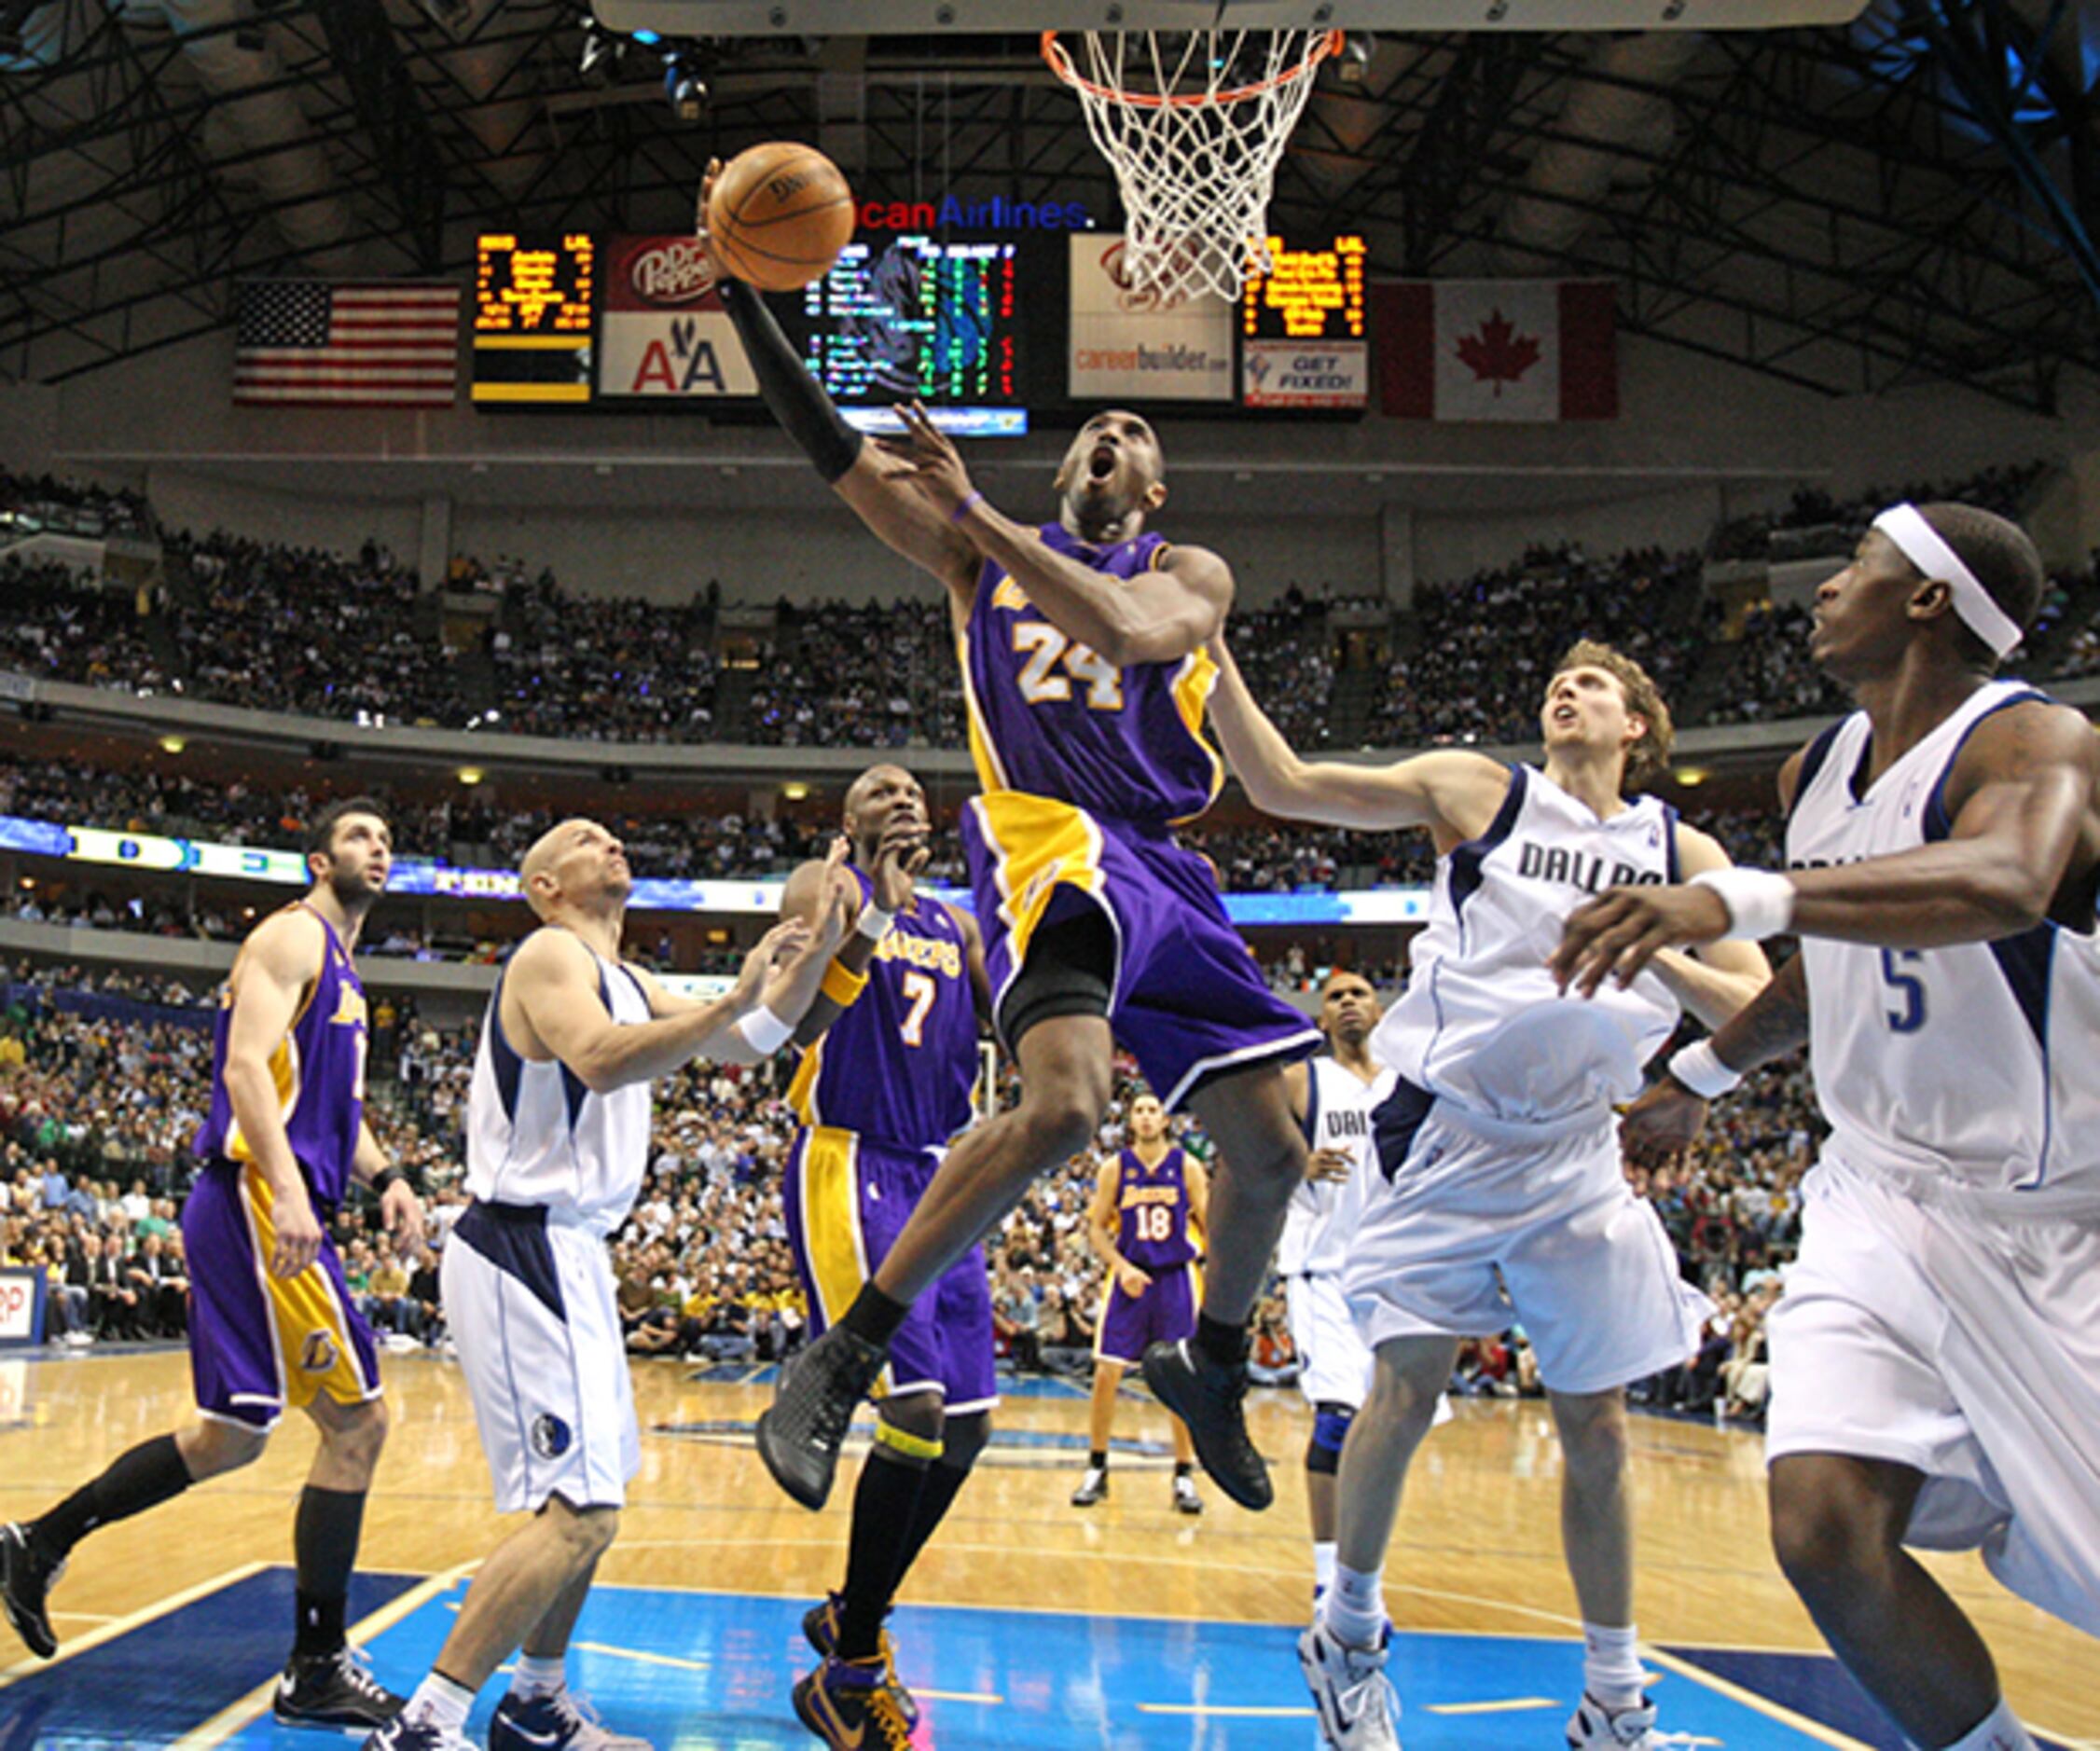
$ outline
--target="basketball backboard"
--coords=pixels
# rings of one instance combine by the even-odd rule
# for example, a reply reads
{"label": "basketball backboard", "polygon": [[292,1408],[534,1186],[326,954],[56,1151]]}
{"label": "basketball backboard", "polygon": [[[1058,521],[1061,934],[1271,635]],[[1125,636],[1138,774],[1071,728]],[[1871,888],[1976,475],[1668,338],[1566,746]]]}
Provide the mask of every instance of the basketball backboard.
{"label": "basketball backboard", "polygon": [[1045,30],[1329,28],[1442,32],[1499,30],[1526,32],[1780,29],[1844,23],[1861,12],[1866,0],[1228,0],[1222,9],[1217,0],[594,0],[594,11],[604,24],[616,31],[650,30],[683,36],[798,34],[859,35],[934,33],[1031,33]]}

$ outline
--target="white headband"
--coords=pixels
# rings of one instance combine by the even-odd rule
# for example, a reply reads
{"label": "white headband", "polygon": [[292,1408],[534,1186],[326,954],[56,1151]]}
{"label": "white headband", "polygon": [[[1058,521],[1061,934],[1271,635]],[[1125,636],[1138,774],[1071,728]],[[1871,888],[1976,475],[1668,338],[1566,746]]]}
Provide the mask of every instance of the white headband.
{"label": "white headband", "polygon": [[1944,582],[1950,586],[1955,613],[2001,660],[2023,641],[2023,630],[1999,606],[1959,557],[1912,503],[1902,503],[1882,512],[1871,526],[1886,536],[1928,581]]}

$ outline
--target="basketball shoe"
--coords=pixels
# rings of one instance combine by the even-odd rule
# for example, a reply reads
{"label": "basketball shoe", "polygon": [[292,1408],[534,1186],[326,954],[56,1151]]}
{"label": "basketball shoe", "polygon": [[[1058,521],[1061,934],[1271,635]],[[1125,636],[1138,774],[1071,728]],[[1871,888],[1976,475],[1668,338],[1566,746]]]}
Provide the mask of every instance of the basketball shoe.
{"label": "basketball shoe", "polygon": [[609,1731],[586,1697],[566,1689],[526,1698],[509,1692],[499,1703],[489,1725],[488,1751],[654,1751],[648,1741]]}
{"label": "basketball shoe", "polygon": [[33,1653],[43,1659],[52,1659],[58,1647],[47,1613],[48,1592],[63,1572],[64,1561],[50,1562],[36,1548],[27,1528],[18,1524],[0,1524],[0,1601],[11,1624]]}
{"label": "basketball shoe", "polygon": [[271,1705],[276,1720],[284,1724],[377,1730],[397,1717],[406,1705],[406,1699],[390,1692],[370,1675],[363,1651],[346,1644],[330,1654],[307,1657],[294,1655],[279,1679]]}
{"label": "basketball shoe", "polygon": [[1172,1344],[1154,1343],[1143,1356],[1143,1375],[1156,1397],[1185,1424],[1203,1467],[1229,1497],[1249,1510],[1264,1510],[1274,1499],[1265,1461],[1254,1447],[1245,1426],[1243,1399],[1249,1383],[1245,1361],[1229,1366],[1219,1362],[1186,1339]]}
{"label": "basketball shoe", "polygon": [[1074,1491],[1071,1498],[1071,1505],[1077,1507],[1090,1507],[1106,1499],[1110,1492],[1107,1468],[1089,1465],[1085,1473],[1081,1483]]}
{"label": "basketball shoe", "polygon": [[1398,1698],[1385,1673],[1390,1644],[1390,1627],[1383,1628],[1375,1647],[1362,1649],[1341,1642],[1318,1618],[1298,1638],[1297,1648],[1301,1667],[1314,1700],[1326,1743],[1336,1751],[1401,1751],[1395,1723],[1400,1708]]}
{"label": "basketball shoe", "polygon": [[400,1715],[368,1736],[359,1751],[478,1751],[473,1742],[461,1732],[427,1720],[412,1719]]}
{"label": "basketball shoe", "polygon": [[[843,1596],[836,1591],[804,1615],[803,1627],[806,1638],[816,1652],[827,1658],[836,1655],[839,1617],[843,1605]],[[896,1672],[894,1640],[886,1627],[879,1634],[878,1648],[886,1678],[908,1722],[916,1726],[920,1716],[917,1703]]]}
{"label": "basketball shoe", "polygon": [[881,1661],[845,1661],[832,1655],[794,1685],[792,1700],[798,1717],[808,1730],[836,1751],[914,1751],[914,1729],[884,1676]]}
{"label": "basketball shoe", "polygon": [[1204,1505],[1191,1475],[1177,1472],[1172,1479],[1172,1504],[1176,1511],[1185,1515],[1201,1515],[1204,1510]]}
{"label": "basketball shoe", "polygon": [[854,1412],[882,1371],[888,1353],[844,1328],[836,1325],[784,1368],[773,1402],[758,1418],[755,1431],[757,1451],[770,1474],[785,1492],[807,1509],[821,1510],[829,1496],[841,1449]]}
{"label": "basketball shoe", "polygon": [[1610,1747],[1614,1751],[1651,1751],[1657,1742],[1653,1731],[1658,1717],[1657,1708],[1644,1698],[1639,1705],[1611,1713],[1586,1692],[1566,1726],[1566,1740],[1572,1751],[1586,1751],[1586,1747]]}

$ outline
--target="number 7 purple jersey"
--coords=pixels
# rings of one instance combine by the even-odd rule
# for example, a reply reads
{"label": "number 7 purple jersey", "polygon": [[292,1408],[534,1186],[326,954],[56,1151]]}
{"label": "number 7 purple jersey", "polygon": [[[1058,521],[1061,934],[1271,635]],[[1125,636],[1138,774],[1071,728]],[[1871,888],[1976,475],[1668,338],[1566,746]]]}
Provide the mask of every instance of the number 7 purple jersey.
{"label": "number 7 purple jersey", "polygon": [[[985,792],[1016,792],[1056,798],[1108,819],[1156,827],[1194,819],[1209,807],[1223,783],[1223,763],[1201,731],[1217,668],[1200,647],[1177,662],[1117,666],[1055,628],[996,562],[987,560],[980,575],[962,651],[971,751]],[[1125,580],[1157,567],[1168,549],[1165,539],[1150,532],[1107,547],[1091,546],[1054,522],[1038,531],[1047,547],[1107,575]]]}

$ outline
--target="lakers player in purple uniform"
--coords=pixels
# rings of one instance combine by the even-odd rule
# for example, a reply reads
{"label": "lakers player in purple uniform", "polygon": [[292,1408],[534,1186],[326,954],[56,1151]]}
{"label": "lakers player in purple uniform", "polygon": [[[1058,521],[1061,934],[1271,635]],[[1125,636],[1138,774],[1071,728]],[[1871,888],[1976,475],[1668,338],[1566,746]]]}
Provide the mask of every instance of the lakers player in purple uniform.
{"label": "lakers player in purple uniform", "polygon": [[832,1330],[792,1366],[758,1429],[760,1454],[780,1483],[807,1507],[824,1501],[853,1407],[886,1366],[886,1346],[914,1302],[1016,1204],[1036,1174],[1088,1147],[1111,1090],[1113,1043],[1120,1040],[1170,1110],[1192,1109],[1221,1151],[1205,1306],[1195,1339],[1148,1355],[1147,1380],[1187,1422],[1203,1463],[1234,1499],[1262,1509],[1274,1492],[1244,1425],[1247,1324],[1307,1153],[1283,1086],[1283,1067],[1319,1044],[1306,1019],[1270,993],[1225,915],[1210,865],[1175,841],[1174,827],[1204,812],[1223,782],[1223,765],[1201,731],[1215,668],[1202,647],[1222,625],[1233,593],[1232,571],[1214,552],[1169,545],[1144,526],[1167,497],[1157,437],[1137,413],[1105,410],[1085,423],[1056,475],[1057,517],[1042,526],[1009,519],[973,487],[957,451],[917,407],[904,409],[909,442],[890,448],[865,444],[805,370],[756,292],[725,276],[721,291],[770,410],[870,531],[947,588],[962,656],[971,744],[983,792],[968,807],[963,827],[999,1033],[1020,1065],[1021,1101],[958,1143],[870,1283]]}
{"label": "lakers player in purple uniform", "polygon": [[304,848],[314,885],[304,898],[269,917],[244,942],[223,993],[216,1027],[210,1112],[193,1145],[201,1165],[181,1218],[191,1278],[189,1337],[198,1420],[130,1450],[90,1482],[34,1521],[0,1529],[0,1577],[7,1617],[35,1654],[54,1654],[46,1595],[70,1551],[90,1531],[145,1510],[210,1478],[254,1462],[286,1409],[304,1410],[319,1427],[320,1443],[294,1523],[297,1576],[296,1646],[273,1698],[278,1719],[293,1723],[371,1728],[390,1719],[402,1703],[366,1673],[344,1640],[345,1604],[371,1477],[388,1428],[371,1331],[353,1303],[325,1224],[355,1179],[374,1188],[398,1244],[421,1246],[422,1217],[418,1198],[386,1160],[363,1119],[367,1005],[350,957],[363,921],[384,889],[391,865],[391,832],[379,805],[358,797],[332,804],[314,819]]}
{"label": "lakers player in purple uniform", "polygon": [[[980,935],[971,917],[915,889],[914,876],[925,862],[929,819],[923,788],[902,767],[885,764],[866,769],[847,792],[843,822],[864,906],[795,1035],[805,1051],[789,1094],[802,1124],[786,1166],[785,1214],[815,1332],[822,1332],[854,1303],[933,1178],[948,1140],[969,1124],[978,1058],[978,1018],[987,996]],[[988,1275],[981,1248],[971,1248],[912,1308],[894,1334],[877,1390],[877,1437],[856,1486],[844,1585],[805,1616],[805,1634],[823,1660],[794,1687],[796,1715],[833,1746],[904,1751],[919,1714],[897,1675],[883,1619],[913,1562],[952,1505],[987,1438],[997,1396]],[[782,918],[810,917],[823,903],[826,865],[810,862],[789,878]]]}
{"label": "lakers player in purple uniform", "polygon": [[[1147,1092],[1131,1102],[1130,1144],[1101,1168],[1088,1213],[1088,1237],[1109,1271],[1095,1345],[1088,1468],[1071,1499],[1074,1506],[1091,1506],[1107,1497],[1110,1440],[1120,1381],[1127,1368],[1140,1365],[1153,1343],[1178,1344],[1194,1333],[1200,1293],[1194,1233],[1207,1222],[1208,1179],[1200,1164],[1169,1140],[1167,1114],[1157,1097]],[[1171,1413],[1174,1458],[1172,1498],[1177,1511],[1197,1515],[1203,1508],[1191,1473],[1192,1448],[1185,1425]]]}

